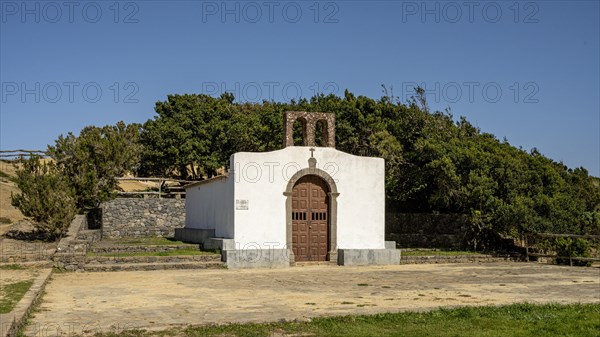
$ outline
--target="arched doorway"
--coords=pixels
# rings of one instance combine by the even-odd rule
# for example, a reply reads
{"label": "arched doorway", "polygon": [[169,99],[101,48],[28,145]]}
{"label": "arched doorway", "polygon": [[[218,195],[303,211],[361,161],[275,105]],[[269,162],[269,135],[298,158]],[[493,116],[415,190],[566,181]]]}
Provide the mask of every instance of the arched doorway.
{"label": "arched doorway", "polygon": [[296,182],[292,190],[292,212],[291,216],[292,228],[292,249],[295,257],[295,261],[326,261],[329,250],[329,189],[327,183],[321,178],[315,175],[305,175]]}

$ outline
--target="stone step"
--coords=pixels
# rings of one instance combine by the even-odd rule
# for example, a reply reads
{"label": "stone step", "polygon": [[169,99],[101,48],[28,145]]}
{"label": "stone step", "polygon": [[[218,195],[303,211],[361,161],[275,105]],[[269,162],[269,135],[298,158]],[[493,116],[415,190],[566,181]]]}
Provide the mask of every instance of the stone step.
{"label": "stone step", "polygon": [[87,264],[83,267],[84,271],[93,272],[122,271],[136,271],[159,270],[191,269],[221,269],[226,268],[224,263],[220,261],[208,261],[206,262],[179,262],[157,263],[138,263],[92,264]]}
{"label": "stone step", "polygon": [[187,249],[185,250],[194,249],[199,249],[199,244],[180,244],[178,245],[94,245],[88,250],[93,253],[112,253],[139,252],[162,252],[176,250]]}
{"label": "stone step", "polygon": [[85,244],[90,244],[90,242],[88,240],[78,237],[69,242],[70,245]]}
{"label": "stone step", "polygon": [[216,254],[211,254],[209,255],[184,255],[162,256],[120,256],[116,255],[112,256],[99,256],[87,255],[86,260],[88,264],[116,264],[139,263],[167,263],[190,262],[221,262],[221,256]]}
{"label": "stone step", "polygon": [[337,266],[337,261],[302,261],[300,262],[295,262],[294,261],[293,266],[297,267],[301,267],[320,266]]}
{"label": "stone step", "polygon": [[84,240],[75,239],[71,241],[66,245],[61,246],[59,251],[67,250],[82,251],[87,251],[90,244],[89,242]]}
{"label": "stone step", "polygon": [[94,230],[93,230],[84,229],[80,230],[76,238],[80,238],[85,240],[90,239],[98,240],[100,239],[102,235],[102,231],[100,229]]}
{"label": "stone step", "polygon": [[34,253],[7,252],[3,252],[0,256],[0,263],[8,263],[8,264],[20,262],[30,262],[43,261],[47,261],[51,260],[53,255],[54,255],[55,251],[54,249],[50,250],[41,251]]}
{"label": "stone step", "polygon": [[50,260],[43,260],[38,261],[15,262],[14,263],[6,262],[0,263],[0,268],[8,266],[13,266],[15,265],[26,268],[51,268],[54,266],[54,262]]}

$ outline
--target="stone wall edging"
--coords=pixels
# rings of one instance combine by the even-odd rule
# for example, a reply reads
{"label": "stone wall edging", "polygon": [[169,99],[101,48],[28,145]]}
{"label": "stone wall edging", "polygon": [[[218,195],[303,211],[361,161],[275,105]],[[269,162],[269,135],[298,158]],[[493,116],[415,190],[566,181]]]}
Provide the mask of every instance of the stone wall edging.
{"label": "stone wall edging", "polygon": [[[2,331],[2,335],[8,337],[16,337],[19,330],[25,322],[27,316],[43,291],[52,273],[52,269],[44,269],[40,272],[43,273],[35,279],[34,282],[30,288],[10,313],[6,314],[6,317],[11,321],[8,326],[6,331]],[[4,319],[2,325],[2,330],[4,330]]]}
{"label": "stone wall edging", "polygon": [[508,256],[476,255],[471,255],[449,256],[406,256],[402,255],[400,259],[400,264],[425,264],[448,263],[474,263],[497,262],[519,262],[522,260],[518,257]]}

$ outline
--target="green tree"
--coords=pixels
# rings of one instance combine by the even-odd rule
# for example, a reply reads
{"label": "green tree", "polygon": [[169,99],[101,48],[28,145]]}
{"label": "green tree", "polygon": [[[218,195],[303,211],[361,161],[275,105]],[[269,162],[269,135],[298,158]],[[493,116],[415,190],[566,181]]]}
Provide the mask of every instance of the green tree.
{"label": "green tree", "polygon": [[144,124],[141,139],[144,149],[142,156],[141,173],[150,176],[174,176],[184,178],[198,179],[204,176],[214,176],[218,168],[222,167],[227,158],[227,131],[231,125],[232,105],[231,95],[224,94],[218,100],[206,95],[170,95],[166,102],[156,102],[155,110],[158,115]]}
{"label": "green tree", "polygon": [[[482,132],[462,116],[456,120],[449,110],[442,112],[429,110],[424,89],[418,88],[408,102],[401,102],[384,88],[385,95],[379,99],[355,95],[346,90],[342,97],[322,94],[290,102],[235,103],[231,93],[215,98],[204,95],[170,95],[166,101],[157,103],[155,109],[157,116],[145,123],[140,137],[144,148],[142,168],[145,175],[176,176],[198,179],[213,176],[218,168],[227,167],[230,155],[239,151],[272,151],[282,147],[282,119],[284,111],[313,111],[336,113],[336,148],[355,155],[383,157],[386,161],[386,206],[389,211],[456,213],[470,215],[479,230],[473,232],[488,236],[492,232],[502,236],[519,237],[528,232],[582,233],[600,233],[600,180],[590,176],[584,168],[571,169],[546,157],[535,149],[529,152],[513,146],[506,140],[500,141],[493,135]],[[483,238],[473,238],[480,247]]]}
{"label": "green tree", "polygon": [[576,266],[591,266],[591,262],[587,261],[573,260],[567,258],[570,257],[590,257],[590,245],[588,241],[584,239],[580,238],[564,238],[561,237],[554,239],[553,248],[556,252],[556,254],[560,257],[556,259],[556,263],[561,264],[572,264]]}
{"label": "green tree", "polygon": [[233,104],[233,95],[227,93],[216,99],[206,95],[170,95],[165,102],[156,103],[155,109],[157,116],[144,124],[140,137],[143,150],[140,174],[148,176],[178,177],[197,180],[214,176],[219,168],[227,167],[230,154],[241,151],[268,151],[279,149],[282,143],[282,113],[285,109],[285,105],[276,103],[263,102],[263,104]]}
{"label": "green tree", "polygon": [[81,211],[99,207],[100,203],[113,197],[117,184],[116,178],[128,172],[135,172],[139,165],[139,159],[141,147],[138,141],[139,125],[133,124],[128,125],[119,121],[116,125],[100,127],[91,126],[85,127],[77,137],[71,133],[66,136],[60,135],[53,146],[49,146],[49,154],[56,164],[57,169],[61,171],[63,175],[69,177],[69,183],[75,194],[77,208]]}
{"label": "green tree", "polygon": [[61,236],[68,228],[76,213],[75,199],[67,177],[52,162],[42,163],[39,156],[33,156],[23,162],[22,169],[17,170],[14,180],[21,192],[17,194],[11,194],[11,203],[21,211],[25,216],[30,217],[34,220],[34,227],[47,235],[49,239],[55,239]]}

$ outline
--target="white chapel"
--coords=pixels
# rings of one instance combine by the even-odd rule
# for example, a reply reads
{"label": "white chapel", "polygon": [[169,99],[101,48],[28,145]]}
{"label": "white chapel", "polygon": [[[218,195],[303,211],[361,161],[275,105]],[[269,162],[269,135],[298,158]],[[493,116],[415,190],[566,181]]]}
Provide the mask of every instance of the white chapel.
{"label": "white chapel", "polygon": [[[299,112],[285,112],[284,117],[284,148],[276,151],[259,153],[238,152],[230,156],[230,174],[186,185],[186,217],[185,228],[176,229],[176,239],[202,244],[205,249],[220,249],[223,259],[229,268],[268,268],[293,266],[297,263],[327,261],[341,265],[398,264],[401,257],[393,242],[384,242],[385,210],[384,159],[355,156],[335,149],[335,115],[331,113]],[[303,146],[293,146],[293,126],[296,121],[302,122]],[[323,124],[321,146],[315,146],[315,132],[317,123]]]}

